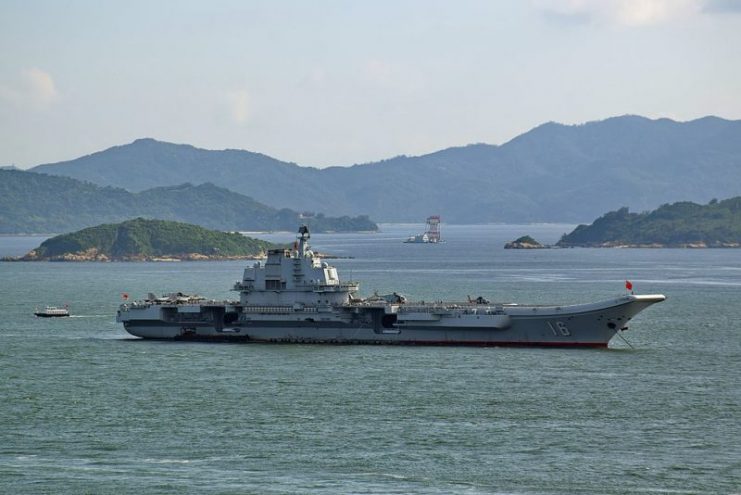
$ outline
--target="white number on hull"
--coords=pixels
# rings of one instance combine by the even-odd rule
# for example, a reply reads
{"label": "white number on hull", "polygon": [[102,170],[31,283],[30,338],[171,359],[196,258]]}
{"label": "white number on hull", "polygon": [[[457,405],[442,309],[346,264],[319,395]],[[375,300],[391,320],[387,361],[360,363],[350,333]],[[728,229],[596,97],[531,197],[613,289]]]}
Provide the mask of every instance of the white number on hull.
{"label": "white number on hull", "polygon": [[554,336],[570,336],[571,333],[567,326],[561,321],[557,321],[555,328],[550,321],[547,323],[552,332]]}

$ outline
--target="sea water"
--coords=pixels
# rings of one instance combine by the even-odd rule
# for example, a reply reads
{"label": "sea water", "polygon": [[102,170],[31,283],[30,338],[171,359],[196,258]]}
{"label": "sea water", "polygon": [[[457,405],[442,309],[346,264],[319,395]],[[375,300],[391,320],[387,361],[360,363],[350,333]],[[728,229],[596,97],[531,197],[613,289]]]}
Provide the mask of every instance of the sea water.
{"label": "sea water", "polygon": [[[228,291],[249,262],[105,263],[0,263],[0,493],[119,494],[466,493],[538,494],[739,493],[741,483],[741,250],[595,249],[503,250],[504,242],[526,234],[551,244],[573,226],[555,225],[443,226],[444,244],[403,244],[403,239],[422,230],[417,225],[384,225],[378,234],[313,234],[313,248],[342,258],[331,260],[343,278],[361,281],[362,294],[400,292],[415,300],[463,300],[481,295],[493,301],[566,304],[598,300],[624,293],[625,279],[631,280],[637,293],[664,293],[668,300],[645,310],[607,350],[506,348],[213,344],[144,341],[129,336],[113,318],[123,292],[135,297],[178,291],[234,300],[239,294]],[[0,255],[18,255],[36,246],[44,237],[0,237]],[[72,318],[35,319],[34,307],[69,304]],[[293,233],[260,234],[260,238],[289,243]]]}

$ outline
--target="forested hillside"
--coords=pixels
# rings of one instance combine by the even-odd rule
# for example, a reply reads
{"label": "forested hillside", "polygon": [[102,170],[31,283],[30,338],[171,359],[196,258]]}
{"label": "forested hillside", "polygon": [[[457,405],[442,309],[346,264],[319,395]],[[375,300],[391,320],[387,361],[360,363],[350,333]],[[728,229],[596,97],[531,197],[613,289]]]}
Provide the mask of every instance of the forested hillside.
{"label": "forested hillside", "polygon": [[194,185],[186,184],[150,189],[135,194],[120,188],[104,187],[64,177],[20,171],[0,170],[0,233],[40,233],[67,232],[103,223],[117,222],[138,216],[194,223],[212,229],[233,231],[282,230],[294,231],[302,224],[307,224],[314,232],[335,231],[374,231],[378,226],[366,216],[350,217],[329,217],[320,213],[308,217],[287,208],[278,209],[264,205],[248,197],[211,184]]}
{"label": "forested hillside", "polygon": [[117,224],[105,224],[58,236],[48,239],[22,259],[27,260],[109,261],[114,260],[144,260],[156,258],[202,259],[222,259],[252,257],[262,255],[269,249],[277,246],[264,241],[247,237],[238,233],[227,233],[209,230],[202,227],[185,223],[138,218]]}
{"label": "forested hillside", "polygon": [[653,211],[641,213],[630,213],[627,207],[606,214],[596,220],[590,225],[580,225],[572,232],[563,236],[558,245],[562,247],[580,246],[585,247],[637,246],[696,247],[741,247],[741,197],[735,197],[722,201],[712,200],[708,205],[702,205],[691,202],[680,202],[664,205]]}

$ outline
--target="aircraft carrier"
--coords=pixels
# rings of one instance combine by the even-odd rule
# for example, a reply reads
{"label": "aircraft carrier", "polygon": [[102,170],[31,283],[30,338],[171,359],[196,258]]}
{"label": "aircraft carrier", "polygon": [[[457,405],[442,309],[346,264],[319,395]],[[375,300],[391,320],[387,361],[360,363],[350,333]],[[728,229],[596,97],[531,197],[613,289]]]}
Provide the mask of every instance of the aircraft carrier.
{"label": "aircraft carrier", "polygon": [[571,305],[530,305],[507,303],[491,303],[481,297],[460,302],[411,302],[399,294],[362,298],[358,296],[359,283],[341,280],[336,269],[324,262],[309,247],[310,232],[303,225],[292,248],[270,250],[266,262],[259,261],[245,270],[242,279],[233,286],[240,296],[238,301],[218,301],[177,293],[161,297],[150,294],[146,299],[120,304],[117,319],[131,335],[147,339],[339,344],[473,345],[480,346],[605,347],[618,332],[626,330],[631,319],[648,306],[665,300],[665,295],[643,295],[627,294],[603,301]]}

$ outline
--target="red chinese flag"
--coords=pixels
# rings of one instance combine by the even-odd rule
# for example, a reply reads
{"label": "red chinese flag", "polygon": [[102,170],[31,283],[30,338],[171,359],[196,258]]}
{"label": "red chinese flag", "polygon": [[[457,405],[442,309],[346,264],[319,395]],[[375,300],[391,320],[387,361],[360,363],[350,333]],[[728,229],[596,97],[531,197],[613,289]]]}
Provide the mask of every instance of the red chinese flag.
{"label": "red chinese flag", "polygon": [[626,280],[625,284],[625,288],[630,291],[631,290],[633,289],[633,284],[628,280]]}
{"label": "red chinese flag", "polygon": [[122,293],[122,299],[124,300],[128,300],[129,295],[127,294],[129,293]]}

